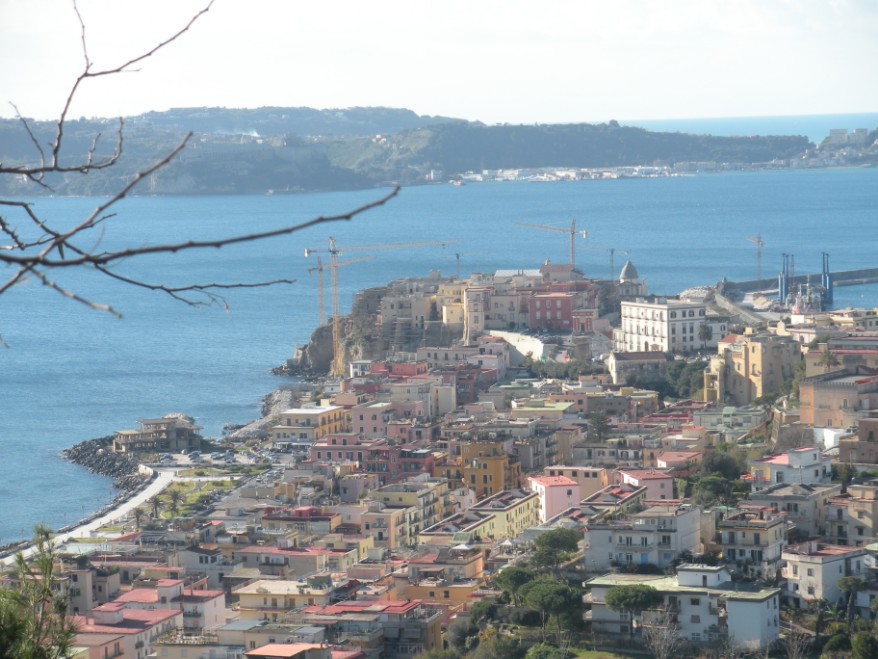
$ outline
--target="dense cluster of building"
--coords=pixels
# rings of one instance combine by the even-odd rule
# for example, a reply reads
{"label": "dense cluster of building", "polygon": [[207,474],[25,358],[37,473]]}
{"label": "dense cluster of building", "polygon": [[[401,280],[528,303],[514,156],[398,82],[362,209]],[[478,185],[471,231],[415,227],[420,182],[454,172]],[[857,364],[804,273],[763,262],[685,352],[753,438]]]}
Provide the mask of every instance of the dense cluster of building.
{"label": "dense cluster of building", "polygon": [[[526,559],[535,538],[555,528],[573,529],[582,534],[580,568],[587,576],[583,616],[596,634],[625,635],[658,623],[655,614],[671,615],[684,638],[697,644],[724,639],[749,648],[766,648],[779,638],[781,607],[805,608],[813,601],[841,602],[840,576],[861,576],[869,585],[855,594],[854,611],[869,618],[878,587],[873,578],[878,562],[878,482],[833,482],[833,461],[862,467],[878,462],[878,344],[878,314],[864,311],[829,312],[735,332],[729,314],[716,311],[708,295],[668,298],[649,297],[629,262],[611,290],[618,311],[601,313],[603,288],[566,267],[499,273],[462,282],[409,282],[379,300],[379,323],[394,326],[437,318],[460,328],[464,340],[454,347],[424,346],[386,360],[353,360],[346,376],[321,383],[321,393],[277,416],[262,445],[291,459],[192,518],[176,519],[171,527],[100,538],[94,546],[77,542],[58,579],[76,617],[83,657],[216,657],[395,658],[443,647],[442,629],[489,591],[492,574]],[[718,446],[736,445],[750,457],[741,479],[752,489],[746,500],[701,502],[686,496],[685,481]],[[200,444],[199,427],[183,415],[171,415],[116,434],[113,451],[140,455],[191,450]],[[702,399],[663,404],[648,383],[662,383],[672,362],[687,355],[705,362]],[[568,380],[530,378],[521,365],[527,360],[589,359],[605,351],[607,372]],[[662,595],[663,606],[634,618],[605,604],[609,588],[634,584],[650,585]],[[798,372],[800,404],[767,404]],[[549,345],[538,332],[570,335],[568,342]]]}

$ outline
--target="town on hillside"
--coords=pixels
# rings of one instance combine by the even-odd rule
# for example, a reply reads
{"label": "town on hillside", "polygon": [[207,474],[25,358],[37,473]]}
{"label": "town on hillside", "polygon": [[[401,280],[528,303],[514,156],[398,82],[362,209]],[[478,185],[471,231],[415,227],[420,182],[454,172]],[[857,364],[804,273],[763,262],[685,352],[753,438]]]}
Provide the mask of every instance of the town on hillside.
{"label": "town on hillside", "polygon": [[215,659],[442,659],[604,657],[878,656],[875,624],[878,590],[878,397],[878,309],[813,310],[776,304],[765,314],[705,285],[674,296],[652,296],[630,260],[615,280],[587,280],[570,264],[446,279],[435,277],[399,281],[359,294],[353,317],[333,318],[299,353],[295,366],[312,376],[274,394],[262,420],[210,440],[185,413],[140,420],[136,429],[120,430],[98,450],[127,459],[165,489],[133,499],[131,509],[79,533],[40,537],[32,556],[50,560],[13,565],[1,585],[36,601],[52,597],[68,626],[55,631],[77,659]]}

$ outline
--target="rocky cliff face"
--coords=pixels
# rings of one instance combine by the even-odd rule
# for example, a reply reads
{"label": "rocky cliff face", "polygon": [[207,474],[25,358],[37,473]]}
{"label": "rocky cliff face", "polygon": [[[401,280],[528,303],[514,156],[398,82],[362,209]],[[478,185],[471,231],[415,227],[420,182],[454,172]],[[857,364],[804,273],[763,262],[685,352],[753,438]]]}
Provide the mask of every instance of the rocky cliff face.
{"label": "rocky cliff face", "polygon": [[[382,323],[380,313],[381,298],[391,290],[387,287],[377,287],[360,291],[356,296],[351,314],[340,319],[340,342],[346,362],[363,359],[383,360],[398,352],[413,352],[421,345],[448,346],[460,338],[460,333],[450,331],[437,320],[425,322],[424,327],[416,326],[408,317]],[[283,367],[274,372],[281,374],[306,376],[323,376],[331,370],[334,353],[332,323],[318,327],[313,333],[308,344],[297,349],[296,355]]]}

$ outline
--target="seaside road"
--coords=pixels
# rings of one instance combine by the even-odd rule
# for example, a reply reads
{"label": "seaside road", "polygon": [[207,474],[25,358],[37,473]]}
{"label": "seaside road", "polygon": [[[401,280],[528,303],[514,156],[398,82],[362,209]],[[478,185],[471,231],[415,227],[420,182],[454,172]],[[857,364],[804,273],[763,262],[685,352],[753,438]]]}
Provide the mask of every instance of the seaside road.
{"label": "seaside road", "polygon": [[[142,491],[121,503],[104,514],[70,530],[53,536],[54,543],[59,546],[71,539],[82,538],[88,538],[92,532],[123,517],[129,513],[136,507],[143,504],[166,489],[176,478],[175,471],[156,470],[157,477]],[[0,559],[0,566],[7,566],[14,563],[16,553]],[[34,551],[33,545],[21,550],[27,559]]]}
{"label": "seaside road", "polygon": [[[241,476],[179,476],[177,468],[155,469],[156,477],[146,488],[134,496],[120,503],[102,515],[62,533],[54,534],[53,539],[55,545],[61,545],[72,539],[90,538],[92,532],[125,517],[135,508],[147,502],[153,497],[161,493],[175,481],[196,481],[206,482],[226,479],[242,482]],[[13,565],[17,551],[8,556],[0,558],[0,568]],[[33,545],[20,550],[27,559],[34,553]]]}

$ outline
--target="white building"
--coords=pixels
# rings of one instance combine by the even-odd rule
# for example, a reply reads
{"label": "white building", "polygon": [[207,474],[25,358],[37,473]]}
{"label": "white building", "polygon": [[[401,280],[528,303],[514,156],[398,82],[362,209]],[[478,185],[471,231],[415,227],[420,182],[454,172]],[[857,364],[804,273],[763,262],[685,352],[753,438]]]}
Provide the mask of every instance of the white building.
{"label": "white building", "polygon": [[759,587],[753,584],[733,581],[726,567],[687,564],[679,566],[676,576],[620,574],[607,574],[586,582],[591,589],[592,625],[595,632],[629,634],[629,614],[608,608],[605,602],[606,595],[611,587],[638,584],[652,587],[663,595],[663,605],[654,611],[648,611],[633,621],[635,629],[652,624],[677,624],[682,637],[693,643],[716,642],[727,638],[734,646],[754,650],[767,648],[778,639],[779,631],[779,601],[780,589]]}
{"label": "white building", "polygon": [[665,506],[653,506],[642,512],[634,514],[622,519],[598,521],[587,525],[585,536],[584,568],[590,573],[607,570],[616,565],[642,565],[651,564],[663,568],[670,567],[683,551],[687,551],[694,555],[701,553],[701,510],[698,506],[682,505],[675,503]]}
{"label": "white building", "polygon": [[772,579],[776,578],[783,550],[787,543],[788,521],[784,512],[758,506],[742,506],[740,510],[730,513],[717,524],[720,548],[725,562],[736,567],[749,575]]}
{"label": "white building", "polygon": [[866,549],[862,547],[853,547],[820,543],[814,540],[787,547],[782,554],[785,565],[781,572],[786,581],[785,595],[794,606],[806,609],[808,602],[824,599],[831,604],[844,603],[846,597],[838,586],[839,579],[849,576],[864,577],[867,571]]}
{"label": "white building", "polygon": [[[620,327],[614,330],[614,352],[646,352],[651,351],[674,352],[688,352],[715,349],[718,341],[728,330],[728,318],[708,315],[706,304],[702,301],[667,298],[638,298],[631,301],[621,301]],[[710,338],[702,341],[700,327],[706,324],[710,329]]]}
{"label": "white building", "polygon": [[823,454],[820,449],[812,446],[789,450],[785,453],[771,455],[749,461],[749,474],[752,492],[756,492],[778,483],[793,483],[810,485],[827,484],[831,482],[831,457]]}

